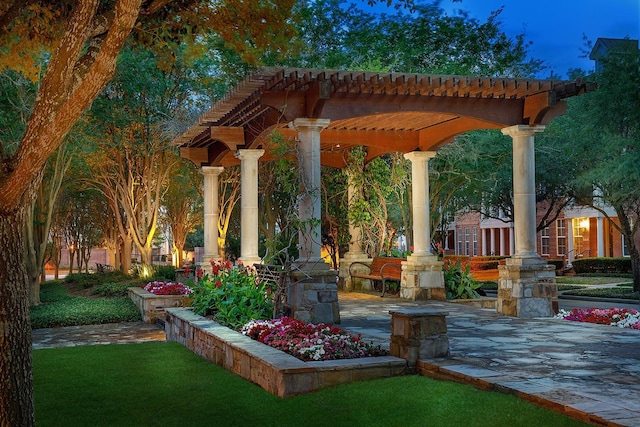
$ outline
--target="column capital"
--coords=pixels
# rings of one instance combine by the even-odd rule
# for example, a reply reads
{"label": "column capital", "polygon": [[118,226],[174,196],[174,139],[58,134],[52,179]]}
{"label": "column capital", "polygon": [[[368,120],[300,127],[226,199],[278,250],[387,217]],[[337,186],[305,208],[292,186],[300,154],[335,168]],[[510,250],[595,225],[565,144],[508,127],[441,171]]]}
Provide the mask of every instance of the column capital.
{"label": "column capital", "polygon": [[545,130],[546,126],[544,125],[536,125],[532,126],[526,125],[515,125],[505,128],[501,129],[502,135],[507,135],[512,137],[521,136],[532,136]]}
{"label": "column capital", "polygon": [[437,152],[435,151],[411,151],[413,152],[406,153],[404,154],[404,158],[413,162],[413,161],[428,160],[436,156]]}
{"label": "column capital", "polygon": [[240,149],[235,152],[234,156],[239,159],[242,160],[257,159],[264,155],[265,151],[264,149]]}
{"label": "column capital", "polygon": [[305,130],[315,130],[320,131],[326,128],[330,124],[330,119],[312,118],[298,118],[289,123],[289,127],[298,131]]}
{"label": "column capital", "polygon": [[219,175],[224,171],[224,167],[201,166],[200,170],[203,175]]}

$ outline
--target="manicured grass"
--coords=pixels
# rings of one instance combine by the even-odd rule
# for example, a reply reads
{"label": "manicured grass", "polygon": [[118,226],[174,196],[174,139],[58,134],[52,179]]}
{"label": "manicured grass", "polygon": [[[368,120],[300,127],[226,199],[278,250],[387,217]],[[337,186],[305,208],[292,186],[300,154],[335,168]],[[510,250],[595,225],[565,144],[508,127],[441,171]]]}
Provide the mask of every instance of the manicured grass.
{"label": "manicured grass", "polygon": [[628,287],[613,287],[609,288],[605,288],[587,289],[571,291],[566,292],[565,295],[584,296],[592,297],[611,298],[617,298],[635,300],[640,300],[640,292],[633,292],[633,289]]}
{"label": "manicured grass", "polygon": [[194,354],[179,344],[170,342],[121,345],[95,346],[34,350],[34,369],[36,420],[39,426],[318,426],[558,426],[580,426],[585,424],[520,400],[511,395],[481,391],[470,386],[415,376],[376,380],[333,387],[311,394],[285,399],[279,399],[256,386]]}

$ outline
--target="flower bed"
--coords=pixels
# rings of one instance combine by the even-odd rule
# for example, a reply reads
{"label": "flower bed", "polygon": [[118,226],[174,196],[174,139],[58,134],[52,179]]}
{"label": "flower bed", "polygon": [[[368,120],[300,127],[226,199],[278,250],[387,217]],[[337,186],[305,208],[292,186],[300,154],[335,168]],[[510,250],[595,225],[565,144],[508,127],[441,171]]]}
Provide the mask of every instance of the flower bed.
{"label": "flower bed", "polygon": [[640,330],[640,312],[632,309],[620,309],[616,308],[610,309],[598,309],[594,308],[586,309],[581,309],[575,308],[570,311],[562,310],[555,317],[567,320],[617,326],[621,328],[628,328]]}
{"label": "flower bed", "polygon": [[378,346],[362,341],[360,335],[350,335],[344,332],[339,328],[330,325],[306,323],[292,318],[283,317],[279,319],[267,320],[252,320],[242,327],[241,332],[255,340],[285,352],[303,361],[333,360],[383,356],[388,355],[387,351]]}
{"label": "flower bed", "polygon": [[146,284],[143,289],[155,295],[189,295],[193,293],[193,291],[190,287],[183,284],[179,282],[172,282],[154,281]]}

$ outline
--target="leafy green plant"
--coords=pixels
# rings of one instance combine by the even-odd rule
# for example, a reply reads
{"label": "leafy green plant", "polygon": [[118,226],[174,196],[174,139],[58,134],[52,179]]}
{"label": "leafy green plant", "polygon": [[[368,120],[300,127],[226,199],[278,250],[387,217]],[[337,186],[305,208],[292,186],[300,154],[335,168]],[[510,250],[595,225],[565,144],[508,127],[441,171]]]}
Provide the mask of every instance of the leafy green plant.
{"label": "leafy green plant", "polygon": [[104,283],[95,287],[93,294],[102,296],[107,297],[124,297],[128,295],[128,288],[132,285],[128,282],[119,283],[115,283],[107,282],[109,283]]}
{"label": "leafy green plant", "polygon": [[273,311],[270,288],[267,282],[257,283],[255,272],[251,267],[240,266],[236,268],[228,261],[212,262],[212,275],[207,275],[198,283],[193,286],[194,291],[192,295],[192,306],[195,313],[205,316],[210,315],[218,322],[233,329],[239,329],[246,323],[253,319],[270,319]]}
{"label": "leafy green plant", "polygon": [[482,286],[473,278],[470,272],[470,265],[468,264],[461,268],[460,261],[459,260],[455,264],[445,263],[444,276],[445,288],[447,299],[471,299],[480,298],[480,296],[476,290]]}
{"label": "leafy green plant", "polygon": [[154,279],[163,279],[166,281],[176,281],[176,268],[171,265],[159,265],[154,267]]}

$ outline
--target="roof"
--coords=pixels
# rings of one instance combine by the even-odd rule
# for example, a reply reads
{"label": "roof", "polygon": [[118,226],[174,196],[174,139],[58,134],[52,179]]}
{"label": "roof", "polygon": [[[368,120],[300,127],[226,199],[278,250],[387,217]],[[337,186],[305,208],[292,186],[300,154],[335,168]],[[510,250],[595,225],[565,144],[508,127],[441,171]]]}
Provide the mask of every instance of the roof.
{"label": "roof", "polygon": [[368,160],[385,153],[395,151],[405,152],[434,150],[453,139],[456,134],[478,129],[498,129],[517,124],[546,124],[554,117],[565,112],[565,99],[596,87],[584,82],[462,76],[278,68],[270,67],[256,70],[218,102],[200,116],[199,120],[173,141],[181,150],[181,155],[200,165],[230,165],[238,162],[233,153],[239,148],[262,148],[270,133],[276,130],[288,137],[295,138],[297,133],[286,125],[297,118],[321,118],[330,120],[328,127],[321,132],[322,164],[338,167],[344,166],[345,151],[356,145],[367,146]]}

